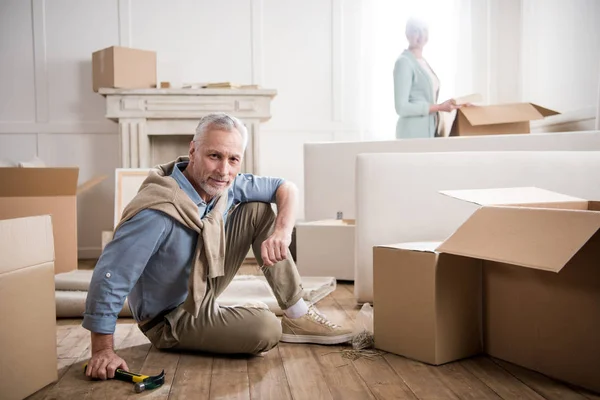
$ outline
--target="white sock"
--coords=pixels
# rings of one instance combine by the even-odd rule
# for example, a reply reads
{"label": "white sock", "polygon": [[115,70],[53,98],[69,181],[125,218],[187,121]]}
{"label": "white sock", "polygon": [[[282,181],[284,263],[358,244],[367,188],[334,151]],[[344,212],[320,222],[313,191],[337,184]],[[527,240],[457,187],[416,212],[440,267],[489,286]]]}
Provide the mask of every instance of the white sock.
{"label": "white sock", "polygon": [[305,315],[308,311],[308,307],[303,298],[300,298],[296,303],[288,308],[289,309],[284,310],[284,312],[287,317],[292,319],[299,318]]}

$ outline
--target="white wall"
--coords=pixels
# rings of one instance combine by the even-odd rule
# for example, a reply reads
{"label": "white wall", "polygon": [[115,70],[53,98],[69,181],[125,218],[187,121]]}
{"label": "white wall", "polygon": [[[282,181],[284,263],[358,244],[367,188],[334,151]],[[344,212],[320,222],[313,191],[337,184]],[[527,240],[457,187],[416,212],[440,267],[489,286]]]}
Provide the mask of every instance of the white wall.
{"label": "white wall", "polygon": [[[104,99],[91,91],[91,52],[116,44],[158,51],[158,81],[185,82],[230,81],[244,84],[251,83],[279,90],[272,105],[273,119],[263,125],[260,149],[264,174],[282,176],[303,186],[302,145],[309,141],[352,140],[359,138],[357,91],[361,0],[306,0],[301,2],[272,0],[101,0],[81,2],[74,0],[0,0],[0,161],[27,161],[38,155],[49,166],[80,166],[80,184],[98,174],[107,174],[110,178],[79,198],[79,256],[97,256],[101,242],[101,231],[112,229],[114,185],[114,169],[119,166],[119,144],[116,124],[104,118]],[[301,200],[299,218],[303,215]]]}
{"label": "white wall", "polygon": [[474,89],[482,93],[487,103],[520,101],[533,102],[564,113],[584,115],[593,118],[598,105],[598,89],[600,82],[600,0],[485,0],[481,1],[471,0],[472,18]]}
{"label": "white wall", "polygon": [[585,108],[594,108],[598,100],[598,89],[600,74],[600,1],[594,0],[523,0],[523,33],[524,39],[522,53],[523,57],[522,64],[522,96],[533,102],[543,103],[548,107],[566,112],[575,111]]}
{"label": "white wall", "polygon": [[[0,0],[0,160],[26,161],[37,155],[51,166],[75,165],[80,167],[80,184],[98,174],[109,174],[109,179],[82,196],[79,202],[79,244],[81,256],[96,256],[100,247],[101,231],[112,229],[114,170],[119,164],[117,126],[104,118],[104,101],[91,90],[91,52],[114,44],[156,50],[158,55],[158,81],[187,82],[226,81],[253,83],[279,91],[272,105],[273,119],[263,125],[260,152],[264,174],[282,176],[295,182],[303,189],[303,143],[318,141],[342,141],[368,139],[362,132],[365,115],[362,102],[366,47],[363,15],[373,3],[369,0],[170,0],[99,0],[82,2],[74,0]],[[468,54],[474,90],[481,91],[489,101],[528,100],[562,110],[593,106],[598,97],[599,41],[600,2],[593,0],[456,0],[471,16],[470,48],[463,48],[461,53]],[[303,218],[302,198],[298,217]]]}

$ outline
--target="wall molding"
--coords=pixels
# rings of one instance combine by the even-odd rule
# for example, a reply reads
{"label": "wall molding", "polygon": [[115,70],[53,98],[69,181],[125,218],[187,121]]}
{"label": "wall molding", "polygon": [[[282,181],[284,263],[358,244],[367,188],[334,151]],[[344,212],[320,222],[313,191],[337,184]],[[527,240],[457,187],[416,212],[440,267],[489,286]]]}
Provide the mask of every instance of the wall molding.
{"label": "wall molding", "polygon": [[344,54],[344,12],[342,0],[331,0],[332,17],[331,26],[332,38],[332,91],[332,120],[335,122],[343,122],[343,94],[344,70],[343,66]]}
{"label": "wall molding", "polygon": [[83,121],[79,122],[75,121],[67,122],[49,122],[45,123],[39,122],[9,122],[11,121],[0,122],[0,135],[5,134],[117,134],[118,130],[118,124],[108,120],[104,122]]}
{"label": "wall molding", "polygon": [[45,0],[31,0],[32,12],[32,31],[33,35],[34,65],[34,89],[36,113],[36,122],[47,122],[49,119],[49,105],[48,84],[47,61],[46,30],[46,12],[45,10],[46,4]]}
{"label": "wall molding", "polygon": [[596,115],[595,128],[596,130],[600,130],[600,69],[599,67],[599,71],[598,90],[598,94],[596,108]]}
{"label": "wall molding", "polygon": [[125,47],[132,47],[131,22],[131,4],[130,0],[118,0],[118,16],[119,38],[119,45]]}
{"label": "wall molding", "polygon": [[252,80],[252,84],[261,85],[264,83],[264,58],[263,51],[264,47],[263,38],[263,0],[251,0],[251,60]]}
{"label": "wall molding", "polygon": [[[38,123],[34,122],[22,122],[0,121],[0,135],[5,134],[114,134],[118,134],[118,123],[107,120],[106,122],[100,121],[83,121]],[[276,126],[274,125],[261,127],[261,132],[283,134],[287,133],[308,135],[326,133],[361,132],[361,129],[356,124],[324,123],[305,123],[300,126],[296,125],[293,129],[288,126]]]}

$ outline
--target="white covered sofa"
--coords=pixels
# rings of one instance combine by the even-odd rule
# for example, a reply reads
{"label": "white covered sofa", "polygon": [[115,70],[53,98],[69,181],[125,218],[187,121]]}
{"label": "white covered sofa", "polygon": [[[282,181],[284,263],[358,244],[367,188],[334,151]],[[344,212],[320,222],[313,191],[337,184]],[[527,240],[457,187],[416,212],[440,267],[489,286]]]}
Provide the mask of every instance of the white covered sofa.
{"label": "white covered sofa", "polygon": [[504,187],[520,187],[533,186],[591,200],[600,199],[600,151],[504,151],[496,152],[395,153],[358,155],[356,165],[356,242],[355,297],[359,303],[373,302],[373,246],[407,242],[430,241],[441,241],[448,237],[478,206],[439,194],[440,190],[477,189]]}
{"label": "white covered sofa", "polygon": [[533,151],[600,150],[600,131],[581,131],[579,132],[569,132],[458,137],[427,139],[405,139],[389,141],[374,141],[306,143],[304,147],[304,221],[313,221],[336,218],[338,212],[342,212],[344,220],[356,218],[355,189],[356,172],[355,163],[357,154],[370,153],[407,153],[430,152],[485,151]]}

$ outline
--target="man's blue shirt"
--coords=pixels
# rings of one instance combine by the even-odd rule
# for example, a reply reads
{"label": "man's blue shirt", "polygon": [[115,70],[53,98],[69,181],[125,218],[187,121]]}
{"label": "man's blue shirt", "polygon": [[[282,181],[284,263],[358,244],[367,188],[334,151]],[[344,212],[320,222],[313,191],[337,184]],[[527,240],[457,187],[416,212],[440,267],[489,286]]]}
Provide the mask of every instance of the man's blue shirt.
{"label": "man's blue shirt", "polygon": [[[169,216],[159,211],[147,209],[142,211],[125,223],[115,232],[113,240],[107,244],[95,267],[88,294],[82,326],[92,332],[108,334],[114,333],[116,322],[126,297],[135,319],[141,321],[154,316],[165,309],[176,307],[186,299],[188,291],[188,280],[198,236],[196,232],[184,226]],[[263,177],[248,174],[238,174],[228,191],[228,203],[223,215],[226,223],[228,211],[235,205],[245,202],[275,202],[275,195],[278,188],[285,180],[279,178]],[[187,166],[187,161],[176,164],[171,175],[177,182],[180,187],[197,205],[200,216],[204,218],[214,207],[215,199],[206,204],[182,172]]]}

